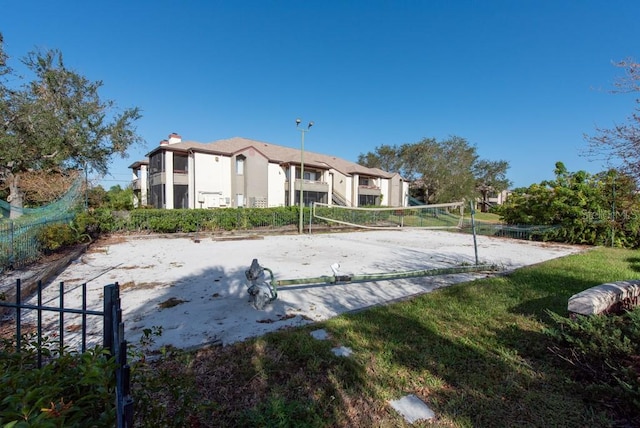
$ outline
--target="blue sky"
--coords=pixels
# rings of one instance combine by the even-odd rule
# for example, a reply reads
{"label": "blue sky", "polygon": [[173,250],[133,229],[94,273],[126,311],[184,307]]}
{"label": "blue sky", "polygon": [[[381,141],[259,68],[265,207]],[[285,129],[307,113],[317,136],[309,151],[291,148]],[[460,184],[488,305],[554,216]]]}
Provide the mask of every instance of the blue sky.
{"label": "blue sky", "polygon": [[445,139],[454,135],[467,139],[484,159],[509,161],[508,176],[517,188],[552,178],[555,161],[563,161],[569,170],[602,171],[605,166],[582,155],[586,147],[585,135],[626,120],[636,106],[634,94],[610,94],[615,79],[623,72],[612,64],[627,57],[640,58],[637,30],[640,2],[611,0],[389,1],[368,0],[280,1],[54,1],[2,0],[0,27],[12,67],[28,52],[37,48],[61,49],[67,66],[91,79],[104,81],[101,95],[123,107],[141,107],[143,115],[136,128],[147,143],[129,149],[129,158],[115,160],[102,186],[128,185],[131,175],[128,165],[140,159],[173,131],[187,140],[206,142],[237,136],[298,148],[301,134],[295,129],[295,118],[316,123],[305,137],[305,150],[335,155],[355,162],[359,154],[373,151],[377,145],[413,143],[425,138]]}

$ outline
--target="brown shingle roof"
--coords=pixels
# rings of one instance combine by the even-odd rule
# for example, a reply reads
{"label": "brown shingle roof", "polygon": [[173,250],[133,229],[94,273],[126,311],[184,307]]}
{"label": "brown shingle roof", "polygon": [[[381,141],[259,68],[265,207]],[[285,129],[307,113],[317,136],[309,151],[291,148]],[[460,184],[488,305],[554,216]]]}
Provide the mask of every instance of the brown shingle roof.
{"label": "brown shingle roof", "polygon": [[[177,151],[194,151],[231,156],[251,147],[263,154],[270,162],[300,164],[300,150],[259,141],[238,137],[233,138],[214,141],[209,143],[202,143],[191,141],[187,141],[159,147],[151,151],[147,156],[151,155],[161,149],[165,149]],[[370,168],[333,156],[312,152],[304,150],[304,161],[306,165],[324,169],[334,169],[346,175],[358,174],[377,177],[390,178],[396,175],[376,168]]]}

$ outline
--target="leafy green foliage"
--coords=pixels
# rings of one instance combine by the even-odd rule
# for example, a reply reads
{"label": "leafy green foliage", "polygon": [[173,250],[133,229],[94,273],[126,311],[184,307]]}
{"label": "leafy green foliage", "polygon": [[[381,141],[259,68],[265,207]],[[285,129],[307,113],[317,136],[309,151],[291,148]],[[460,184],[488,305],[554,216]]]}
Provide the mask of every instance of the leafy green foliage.
{"label": "leafy green foliage", "polygon": [[38,231],[38,241],[40,242],[41,246],[45,252],[53,252],[63,247],[71,245],[75,243],[75,234],[69,224],[61,223],[44,226]]}
{"label": "leafy green foliage", "polygon": [[503,191],[511,184],[506,177],[506,172],[509,166],[506,161],[489,161],[479,159],[476,148],[468,143],[464,138],[454,136],[442,141],[426,138],[416,143],[409,143],[398,146],[383,145],[376,148],[374,152],[359,155],[358,164],[399,173],[405,178],[413,182],[410,190],[412,196],[429,203],[444,203],[476,198],[484,193]]}
{"label": "leafy green foliage", "polygon": [[99,218],[91,212],[84,211],[77,214],[71,224],[79,241],[83,242],[87,236],[91,241],[99,236],[101,229]]}
{"label": "leafy green foliage", "polygon": [[[192,375],[175,376],[178,369],[184,367],[189,367],[193,358],[190,353],[168,346],[162,347],[158,350],[151,350],[155,343],[156,338],[162,336],[163,331],[162,327],[154,326],[149,328],[145,328],[138,344],[130,344],[127,349],[131,368],[132,384],[132,393],[135,403],[145,403],[134,407],[135,413],[136,426],[147,427],[170,426],[201,426],[198,421],[210,406],[207,399],[203,398]],[[153,355],[154,359],[148,359],[148,355]],[[163,397],[162,401],[157,399]]]}
{"label": "leafy green foliage", "polygon": [[548,313],[556,325],[545,332],[553,338],[556,346],[552,348],[554,353],[577,370],[584,379],[588,380],[591,384],[587,389],[593,401],[601,401],[604,394],[609,402],[615,402],[620,411],[640,414],[640,308],[617,315],[607,315],[581,316],[575,319],[566,318],[552,312]]}
{"label": "leafy green foliage", "polygon": [[481,196],[481,205],[483,213],[489,210],[488,199],[491,194],[498,193],[507,189],[512,183],[507,179],[506,172],[509,167],[508,162],[504,161],[496,161],[480,160],[473,165],[476,182],[476,189]]}
{"label": "leafy green foliage", "polygon": [[118,211],[129,210],[133,210],[133,191],[130,186],[123,189],[120,185],[113,186],[107,191],[101,186],[96,186],[91,188],[88,193],[88,202],[89,208],[96,209],[109,209]]}
{"label": "leafy green foliage", "polygon": [[114,426],[116,417],[115,404],[115,379],[113,375],[115,368],[114,360],[110,358],[98,347],[81,354],[65,351],[59,353],[56,349],[58,344],[45,340],[40,349],[48,361],[41,369],[35,365],[38,346],[34,336],[24,336],[20,352],[15,351],[15,341],[2,340],[0,344],[0,425],[11,427],[35,426],[40,427],[67,427]]}
{"label": "leafy green foliage", "polygon": [[61,52],[54,50],[30,52],[22,61],[33,80],[25,81],[23,75],[14,74],[4,61],[0,66],[0,74],[13,75],[12,86],[8,87],[5,82],[10,79],[0,79],[0,123],[4,123],[0,130],[0,176],[8,181],[12,196],[20,195],[20,175],[26,171],[57,171],[69,169],[92,169],[101,173],[106,173],[109,160],[115,155],[124,156],[131,145],[143,141],[137,134],[133,124],[142,116],[138,108],[130,108],[117,112],[114,101],[102,99],[99,94],[103,82],[90,80],[65,66]]}
{"label": "leafy green foliage", "polygon": [[640,200],[633,181],[627,176],[617,174],[613,171],[594,175],[581,171],[570,173],[562,163],[558,162],[555,169],[555,179],[515,190],[503,205],[496,209],[507,224],[532,225],[555,225],[560,226],[548,234],[545,239],[578,244],[611,245],[636,248],[640,244]]}
{"label": "leafy green foliage", "polygon": [[[298,207],[279,207],[275,208],[228,208],[206,209],[176,209],[172,210],[158,209],[136,209],[118,216],[108,209],[94,210],[91,215],[95,218],[103,232],[128,231],[145,231],[159,233],[190,233],[198,231],[226,231],[295,226],[298,221]],[[309,210],[308,207],[305,211],[305,218],[309,218]]]}
{"label": "leafy green foliage", "polygon": [[99,235],[100,230],[99,221],[88,213],[83,212],[76,215],[74,219],[68,223],[54,223],[48,224],[38,229],[37,234],[37,240],[45,253],[53,252],[61,248],[82,243],[86,244]]}

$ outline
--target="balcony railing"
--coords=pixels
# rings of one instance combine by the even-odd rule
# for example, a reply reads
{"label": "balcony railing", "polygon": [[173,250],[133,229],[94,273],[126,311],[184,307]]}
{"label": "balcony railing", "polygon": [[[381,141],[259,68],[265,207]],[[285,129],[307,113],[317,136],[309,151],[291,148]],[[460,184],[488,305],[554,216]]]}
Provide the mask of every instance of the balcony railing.
{"label": "balcony railing", "polygon": [[[329,190],[329,184],[323,181],[309,180],[304,180],[296,179],[294,184],[295,190],[299,190],[301,181],[303,186],[303,190],[307,191],[328,192]],[[288,186],[288,182],[286,185]]]}
{"label": "balcony railing", "polygon": [[358,191],[359,195],[374,195],[376,196],[381,194],[381,190],[380,187],[372,185],[359,185],[358,187]]}

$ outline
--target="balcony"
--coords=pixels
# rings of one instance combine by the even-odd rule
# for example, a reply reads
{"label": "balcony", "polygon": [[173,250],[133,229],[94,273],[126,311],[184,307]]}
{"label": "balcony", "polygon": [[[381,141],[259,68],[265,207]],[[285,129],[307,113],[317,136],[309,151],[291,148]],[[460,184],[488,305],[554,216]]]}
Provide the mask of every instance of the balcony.
{"label": "balcony", "polygon": [[173,181],[175,185],[188,185],[188,171],[184,169],[174,169],[173,174]]}
{"label": "balcony", "polygon": [[373,185],[359,185],[358,187],[358,191],[360,195],[381,195],[381,191],[380,187]]}
{"label": "balcony", "polygon": [[141,190],[141,180],[138,178],[134,179],[133,178],[131,185],[133,190]]}
{"label": "balcony", "polygon": [[[302,185],[304,191],[317,192],[321,192],[328,193],[329,189],[329,184],[326,182],[310,180],[304,180]],[[295,190],[300,190],[300,185],[301,179],[296,179],[294,184],[295,186]]]}

